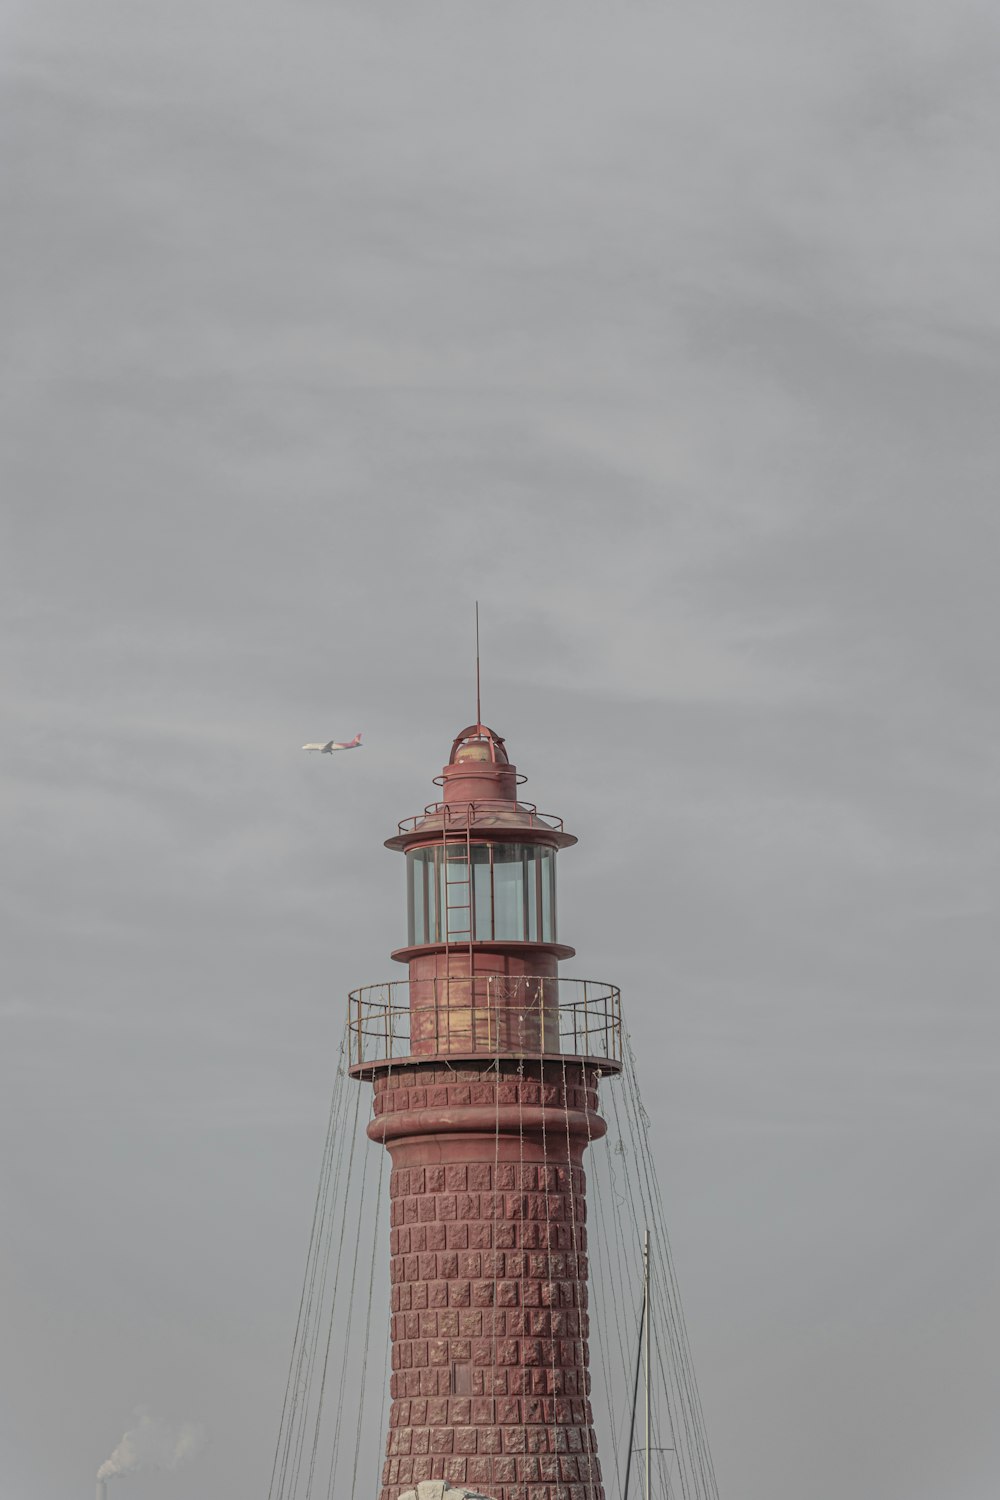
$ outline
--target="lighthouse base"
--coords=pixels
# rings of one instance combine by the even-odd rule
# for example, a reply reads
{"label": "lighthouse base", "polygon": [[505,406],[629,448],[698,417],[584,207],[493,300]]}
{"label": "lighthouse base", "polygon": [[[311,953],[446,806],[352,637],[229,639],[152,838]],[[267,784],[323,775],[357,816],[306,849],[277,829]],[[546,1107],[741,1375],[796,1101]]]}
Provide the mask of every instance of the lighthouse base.
{"label": "lighthouse base", "polygon": [[400,1500],[488,1500],[488,1497],[469,1490],[450,1488],[442,1481],[423,1481],[417,1489],[408,1491],[400,1496]]}
{"label": "lighthouse base", "polygon": [[427,1482],[497,1500],[604,1500],[590,1400],[585,1148],[605,1127],[597,1112],[598,1069],[591,1063],[541,1058],[498,1061],[488,1069],[445,1065],[444,1061],[399,1067],[376,1078],[375,1118],[368,1132],[385,1141],[392,1157],[391,1198],[392,1359],[390,1428],[379,1500],[401,1500]]}

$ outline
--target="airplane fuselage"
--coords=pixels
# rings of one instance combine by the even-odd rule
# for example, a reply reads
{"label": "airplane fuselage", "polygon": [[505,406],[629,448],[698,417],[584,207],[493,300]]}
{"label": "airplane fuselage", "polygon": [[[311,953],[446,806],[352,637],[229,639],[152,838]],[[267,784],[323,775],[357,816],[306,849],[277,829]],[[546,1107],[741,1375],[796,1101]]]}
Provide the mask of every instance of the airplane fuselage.
{"label": "airplane fuselage", "polygon": [[351,742],[340,742],[332,741],[324,743],[307,743],[301,748],[306,751],[314,751],[322,753],[332,753],[336,751],[349,750],[361,747],[361,734],[359,733]]}

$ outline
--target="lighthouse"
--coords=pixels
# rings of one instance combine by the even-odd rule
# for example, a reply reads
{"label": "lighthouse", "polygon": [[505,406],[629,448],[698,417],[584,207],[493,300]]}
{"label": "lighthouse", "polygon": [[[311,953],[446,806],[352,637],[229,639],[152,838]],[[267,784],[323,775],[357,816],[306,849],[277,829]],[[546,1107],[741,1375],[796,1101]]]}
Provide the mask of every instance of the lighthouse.
{"label": "lighthouse", "polygon": [[406,942],[391,955],[408,969],[407,978],[354,991],[350,1001],[350,1074],[375,1092],[368,1136],[390,1155],[391,1401],[379,1500],[455,1489],[498,1500],[605,1500],[590,1399],[586,1151],[607,1129],[599,1110],[599,1086],[622,1067],[620,1001],[614,985],[564,977],[559,968],[575,951],[559,939],[557,858],[577,842],[560,820],[520,798],[522,782],[500,735],[479,721],[458,734],[437,783],[440,798],[400,824],[386,846],[406,859]]}

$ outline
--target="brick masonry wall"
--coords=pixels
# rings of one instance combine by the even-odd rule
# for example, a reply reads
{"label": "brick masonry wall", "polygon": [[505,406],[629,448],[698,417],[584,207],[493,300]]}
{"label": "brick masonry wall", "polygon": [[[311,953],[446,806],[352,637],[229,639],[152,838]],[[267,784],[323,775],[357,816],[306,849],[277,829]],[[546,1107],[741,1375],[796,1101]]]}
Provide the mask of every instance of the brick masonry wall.
{"label": "brick masonry wall", "polygon": [[[580,1064],[502,1063],[498,1072],[430,1066],[399,1068],[376,1079],[376,1124],[404,1111],[421,1111],[421,1134],[391,1141],[391,1322],[392,1362],[390,1427],[380,1500],[394,1500],[425,1479],[478,1489],[497,1500],[604,1500],[590,1404],[586,1184],[582,1160],[587,1138],[568,1126],[571,1110],[596,1118],[597,1074]],[[462,1130],[462,1110],[487,1105],[503,1112],[509,1128]],[[543,1106],[542,1129],[510,1129],[509,1120],[531,1106]]]}

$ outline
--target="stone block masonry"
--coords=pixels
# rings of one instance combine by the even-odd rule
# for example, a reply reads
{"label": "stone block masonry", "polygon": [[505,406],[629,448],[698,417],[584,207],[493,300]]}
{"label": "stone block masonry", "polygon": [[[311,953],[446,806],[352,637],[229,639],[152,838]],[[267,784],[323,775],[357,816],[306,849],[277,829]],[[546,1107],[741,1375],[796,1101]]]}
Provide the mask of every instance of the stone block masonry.
{"label": "stone block masonry", "polygon": [[[378,1140],[385,1131],[393,1162],[390,1190],[392,1366],[390,1427],[380,1500],[399,1500],[428,1481],[478,1490],[496,1500],[604,1500],[590,1403],[586,1184],[582,1161],[590,1120],[596,1120],[596,1069],[584,1064],[533,1060],[527,1064],[505,1061],[488,1074],[433,1064],[402,1067],[376,1079],[376,1114],[369,1131]],[[399,1135],[394,1128],[419,1110],[420,1134]],[[482,1112],[501,1119],[501,1129],[484,1130]],[[514,1123],[528,1115],[535,1128],[519,1131]]]}

